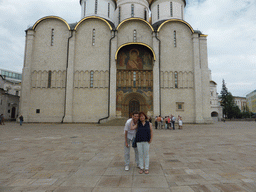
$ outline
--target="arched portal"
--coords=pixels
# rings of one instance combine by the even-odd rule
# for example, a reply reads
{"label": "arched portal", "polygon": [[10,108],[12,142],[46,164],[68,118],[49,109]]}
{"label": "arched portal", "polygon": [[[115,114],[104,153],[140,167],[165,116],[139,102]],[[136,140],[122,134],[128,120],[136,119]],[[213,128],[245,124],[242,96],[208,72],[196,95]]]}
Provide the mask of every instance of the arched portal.
{"label": "arched portal", "polygon": [[211,113],[211,117],[218,117],[218,113],[214,111],[214,112]]}
{"label": "arched portal", "polygon": [[116,113],[118,117],[130,117],[133,111],[142,111],[149,115],[153,115],[153,70],[154,56],[151,50],[146,46],[139,44],[130,44],[123,47],[118,51],[117,58],[117,77],[116,81],[117,85],[116,106]]}

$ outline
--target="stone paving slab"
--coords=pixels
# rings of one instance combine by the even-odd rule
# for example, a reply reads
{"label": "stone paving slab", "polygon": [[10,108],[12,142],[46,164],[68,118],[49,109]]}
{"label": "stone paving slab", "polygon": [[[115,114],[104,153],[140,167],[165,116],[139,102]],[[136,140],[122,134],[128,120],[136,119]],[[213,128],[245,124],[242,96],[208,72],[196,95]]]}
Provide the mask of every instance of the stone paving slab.
{"label": "stone paving slab", "polygon": [[124,171],[123,152],[124,140],[123,127],[100,126],[93,124],[25,124],[21,126],[15,123],[8,123],[4,126],[0,126],[0,192],[75,192],[171,192],[256,192],[256,122],[221,122],[209,125],[185,124],[183,130],[153,130],[154,134],[153,142],[150,146],[150,175],[139,174],[134,161],[134,152],[131,148],[131,162],[129,171]]}

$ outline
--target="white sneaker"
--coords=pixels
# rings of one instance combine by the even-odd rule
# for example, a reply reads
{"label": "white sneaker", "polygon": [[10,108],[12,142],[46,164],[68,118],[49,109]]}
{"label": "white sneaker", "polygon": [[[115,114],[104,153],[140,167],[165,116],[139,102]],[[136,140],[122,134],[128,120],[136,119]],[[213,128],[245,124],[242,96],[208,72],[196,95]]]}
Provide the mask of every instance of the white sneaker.
{"label": "white sneaker", "polygon": [[125,171],[129,171],[129,166],[125,166]]}

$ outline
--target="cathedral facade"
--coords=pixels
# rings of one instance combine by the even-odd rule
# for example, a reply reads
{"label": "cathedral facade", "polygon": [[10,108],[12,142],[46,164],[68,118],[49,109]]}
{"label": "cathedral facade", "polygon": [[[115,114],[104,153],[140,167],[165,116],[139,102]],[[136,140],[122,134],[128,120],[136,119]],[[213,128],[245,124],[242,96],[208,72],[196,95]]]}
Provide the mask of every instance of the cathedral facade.
{"label": "cathedral facade", "polygon": [[38,20],[33,26],[26,30],[26,40],[21,99],[20,112],[24,117],[25,122],[98,122],[111,119],[130,116],[133,111],[142,111],[152,117],[156,116],[179,115],[183,117],[184,122],[193,123],[211,123],[210,96],[210,71],[208,67],[207,48],[207,36],[193,29],[191,25],[184,20],[184,9],[186,5],[186,0],[80,0],[81,10],[81,21],[69,24],[62,18],[55,16],[47,16]]}

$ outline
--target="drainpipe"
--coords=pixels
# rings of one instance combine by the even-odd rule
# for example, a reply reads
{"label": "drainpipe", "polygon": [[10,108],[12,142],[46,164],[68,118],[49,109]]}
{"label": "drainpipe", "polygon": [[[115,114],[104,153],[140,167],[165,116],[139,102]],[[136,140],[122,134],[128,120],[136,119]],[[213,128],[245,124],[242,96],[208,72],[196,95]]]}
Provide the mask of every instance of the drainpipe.
{"label": "drainpipe", "polygon": [[109,76],[108,91],[108,116],[100,119],[98,120],[98,124],[100,124],[100,121],[106,119],[108,119],[110,115],[110,78],[111,62],[111,43],[113,38],[114,40],[115,36],[115,32],[113,29],[114,34],[111,38],[109,42]]}
{"label": "drainpipe", "polygon": [[65,90],[64,105],[64,115],[63,115],[61,123],[65,122],[64,121],[64,120],[66,113],[66,103],[67,97],[66,99],[67,87],[67,78],[68,66],[69,52],[69,44],[70,40],[73,36],[73,30],[71,30],[71,35],[68,39],[67,46],[67,56],[66,71],[65,86]]}
{"label": "drainpipe", "polygon": [[155,31],[155,36],[156,38],[159,42],[159,91],[160,89],[159,96],[159,101],[160,113],[160,117],[161,115],[161,41],[158,37],[158,33],[159,32]]}

